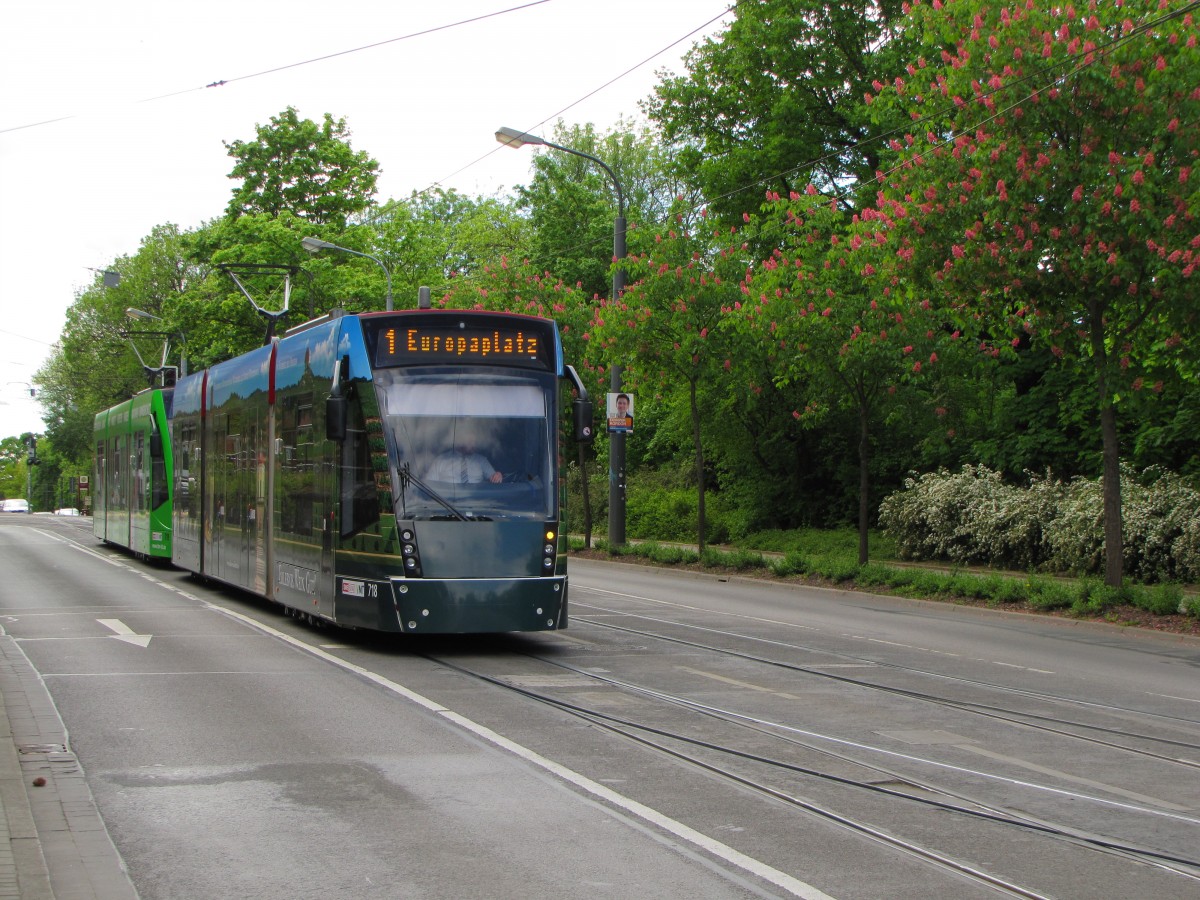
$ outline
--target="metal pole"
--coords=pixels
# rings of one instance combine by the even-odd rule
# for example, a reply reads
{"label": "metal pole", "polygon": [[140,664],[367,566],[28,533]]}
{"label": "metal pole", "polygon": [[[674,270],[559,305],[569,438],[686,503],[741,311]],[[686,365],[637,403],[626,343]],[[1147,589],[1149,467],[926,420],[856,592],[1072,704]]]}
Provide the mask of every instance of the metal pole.
{"label": "metal pole", "polygon": [[[590,160],[600,166],[611,180],[617,193],[618,211],[614,229],[613,255],[618,268],[614,269],[612,295],[614,304],[618,301],[625,287],[625,273],[618,264],[626,257],[626,227],[624,190],[613,169],[599,158],[589,153],[555,143],[536,136],[509,128],[501,128],[496,133],[497,141],[514,148],[526,145],[545,146]],[[609,542],[611,546],[620,546],[626,542],[626,449],[624,432],[610,433],[609,458]],[[614,363],[611,367],[610,390],[615,393],[622,391],[622,366]]]}
{"label": "metal pole", "polygon": [[[610,434],[610,473],[608,536],[610,546],[620,546],[626,544],[626,435],[623,431]],[[621,209],[615,222],[614,237],[614,258],[618,263],[626,257],[626,223],[622,202]],[[617,301],[623,292],[625,285],[625,271],[618,266],[613,273],[613,302]],[[618,394],[622,389],[622,368],[618,363],[611,366],[610,390]],[[619,198],[621,194],[618,186]]]}

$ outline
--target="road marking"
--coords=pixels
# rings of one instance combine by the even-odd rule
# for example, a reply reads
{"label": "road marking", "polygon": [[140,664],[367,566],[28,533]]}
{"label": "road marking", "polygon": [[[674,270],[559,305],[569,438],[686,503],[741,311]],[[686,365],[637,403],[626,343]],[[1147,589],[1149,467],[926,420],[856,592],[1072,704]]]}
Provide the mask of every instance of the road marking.
{"label": "road marking", "polygon": [[[690,827],[543,756],[458,713],[391,680],[233,610],[225,608],[152,576],[149,580],[208,609],[231,618],[313,656],[361,677],[455,724],[484,741],[504,750],[606,802],[691,844],[804,900],[836,900],[817,888],[742,853]],[[129,569],[124,563],[108,560],[91,550],[55,535],[54,539],[103,561]],[[136,636],[119,620],[97,620],[112,629],[111,621],[130,633],[113,637],[145,637],[147,644],[150,636]]]}
{"label": "road marking", "polygon": [[955,744],[958,749],[971,752],[993,760],[1010,764],[1041,774],[1050,776],[1126,798],[1133,801],[1147,804],[1165,809],[1183,812],[1189,811],[1189,807],[1181,806],[1162,800],[1101,782],[1077,776],[1015,757],[995,752],[971,743]]}
{"label": "road marking", "polygon": [[140,635],[136,633],[119,619],[96,619],[100,624],[114,632],[110,637],[118,640],[145,648],[152,639],[152,635]]}
{"label": "road marking", "polygon": [[709,672],[684,666],[675,666],[676,669],[724,683],[754,691],[772,694],[781,698],[800,701],[801,697],[759,685],[734,679]]}

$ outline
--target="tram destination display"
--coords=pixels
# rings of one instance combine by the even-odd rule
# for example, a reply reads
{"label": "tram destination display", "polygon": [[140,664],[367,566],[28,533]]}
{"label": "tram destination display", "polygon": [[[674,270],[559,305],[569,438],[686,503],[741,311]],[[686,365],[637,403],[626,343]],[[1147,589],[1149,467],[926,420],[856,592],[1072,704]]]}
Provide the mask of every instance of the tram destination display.
{"label": "tram destination display", "polygon": [[552,371],[555,365],[553,335],[537,323],[526,320],[516,324],[501,319],[484,325],[459,321],[443,321],[448,317],[438,316],[442,321],[373,322],[375,343],[374,364],[379,367],[450,363],[467,364],[513,365]]}

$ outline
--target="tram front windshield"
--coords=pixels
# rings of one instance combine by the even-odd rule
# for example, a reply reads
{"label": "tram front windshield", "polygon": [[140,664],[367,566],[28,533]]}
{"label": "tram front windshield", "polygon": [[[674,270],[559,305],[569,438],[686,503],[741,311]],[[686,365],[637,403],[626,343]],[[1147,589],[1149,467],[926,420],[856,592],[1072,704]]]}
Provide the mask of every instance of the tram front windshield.
{"label": "tram front windshield", "polygon": [[553,465],[556,449],[552,427],[555,380],[550,374],[511,369],[438,367],[434,368],[394,368],[377,371],[376,382],[387,439],[396,515],[405,519],[450,518],[460,519],[555,518],[557,493]]}

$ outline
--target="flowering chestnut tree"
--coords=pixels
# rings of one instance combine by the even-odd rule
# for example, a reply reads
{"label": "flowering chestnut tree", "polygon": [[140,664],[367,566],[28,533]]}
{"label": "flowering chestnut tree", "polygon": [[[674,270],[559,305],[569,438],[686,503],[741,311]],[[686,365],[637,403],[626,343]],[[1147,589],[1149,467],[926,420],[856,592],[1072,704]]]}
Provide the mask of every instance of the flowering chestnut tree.
{"label": "flowering chestnut tree", "polygon": [[776,248],[770,257],[747,271],[739,287],[742,295],[728,311],[739,330],[753,335],[772,357],[776,385],[793,392],[797,404],[792,417],[815,426],[835,407],[851,409],[857,416],[859,563],[867,563],[872,431],[912,401],[907,388],[938,364],[940,356],[953,351],[961,333],[950,327],[954,311],[940,308],[897,276],[897,261],[909,257],[912,249],[892,236],[893,217],[884,204],[849,215],[836,199],[822,196],[811,184],[805,194],[768,195],[759,228]]}
{"label": "flowering chestnut tree", "polygon": [[889,122],[901,111],[912,121],[911,131],[890,141],[894,155],[881,175],[884,201],[905,212],[893,221],[892,246],[908,241],[907,279],[926,280],[974,319],[981,347],[997,356],[1026,333],[1064,361],[1084,359],[1090,368],[1103,451],[1105,581],[1118,586],[1123,568],[1118,426],[1124,396],[1156,387],[1155,367],[1181,362],[1197,331],[1196,269],[1200,259],[1200,173],[1192,173],[1200,160],[1200,53],[1191,5],[1181,0],[1119,0],[1115,3],[1018,0],[987,5],[979,0],[919,0],[910,7],[910,27],[922,36],[921,54],[908,68],[908,77],[878,85],[865,99]]}
{"label": "flowering chestnut tree", "polygon": [[706,224],[703,212],[691,223],[681,214],[673,215],[671,223],[646,241],[648,249],[633,254],[624,261],[629,282],[621,297],[599,301],[589,332],[590,357],[624,364],[625,384],[632,389],[659,390],[665,393],[687,393],[698,495],[697,540],[702,553],[706,542],[704,429],[715,424],[705,420],[701,394],[723,376],[730,358],[721,329],[723,309],[732,303],[745,268],[741,245],[727,233],[716,240]]}

